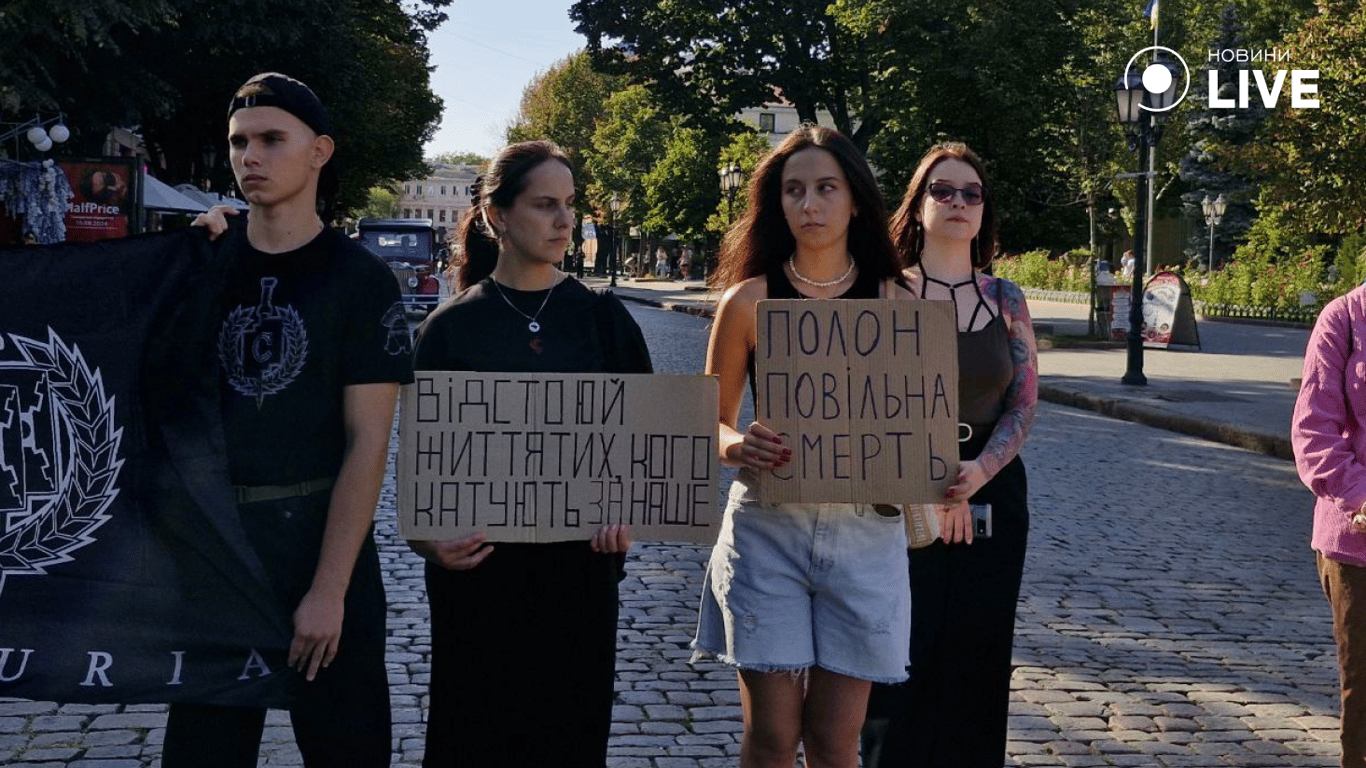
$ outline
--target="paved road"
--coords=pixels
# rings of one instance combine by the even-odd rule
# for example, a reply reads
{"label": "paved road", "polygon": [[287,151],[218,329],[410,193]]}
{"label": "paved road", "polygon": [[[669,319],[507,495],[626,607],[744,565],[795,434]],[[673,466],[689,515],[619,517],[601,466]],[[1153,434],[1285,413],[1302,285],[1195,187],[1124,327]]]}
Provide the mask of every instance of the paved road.
{"label": "paved road", "polygon": [[[1008,766],[1336,766],[1336,677],[1328,611],[1317,589],[1309,547],[1310,499],[1286,461],[1080,410],[1043,403],[1025,454],[1031,477],[1032,531],[1018,626]],[[741,719],[733,673],[714,664],[686,664],[706,549],[692,546],[637,545],[624,583],[616,707],[611,748],[612,768],[705,768],[734,765]],[[0,765],[91,768],[140,768],[157,765],[164,716],[162,707],[98,707],[0,701]],[[379,533],[390,597],[390,672],[395,711],[395,766],[419,766],[428,648],[420,563],[394,536],[391,485],[384,490]],[[706,322],[683,314],[634,306],[661,372],[698,370],[706,341]],[[283,714],[272,713],[261,766],[299,765]]]}

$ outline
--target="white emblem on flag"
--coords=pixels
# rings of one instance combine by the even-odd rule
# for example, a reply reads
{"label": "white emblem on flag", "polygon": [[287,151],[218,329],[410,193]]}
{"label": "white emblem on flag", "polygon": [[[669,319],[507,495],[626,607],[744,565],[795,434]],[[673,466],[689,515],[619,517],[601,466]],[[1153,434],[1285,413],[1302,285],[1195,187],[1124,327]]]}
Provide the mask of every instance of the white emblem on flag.
{"label": "white emblem on flag", "polygon": [[119,451],[123,431],[115,420],[115,398],[106,396],[100,370],[91,371],[77,347],[69,346],[49,328],[47,343],[9,333],[9,346],[0,334],[0,592],[11,575],[44,575],[49,567],[73,560],[72,553],[96,540],[92,534],[110,519],[107,510],[120,491],[116,484],[124,460]]}

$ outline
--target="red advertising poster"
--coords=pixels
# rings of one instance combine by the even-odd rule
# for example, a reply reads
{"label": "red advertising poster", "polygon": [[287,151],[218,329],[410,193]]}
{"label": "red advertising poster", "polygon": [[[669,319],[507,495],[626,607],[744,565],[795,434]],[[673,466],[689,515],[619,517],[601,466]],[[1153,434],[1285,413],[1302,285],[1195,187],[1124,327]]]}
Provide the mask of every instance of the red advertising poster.
{"label": "red advertising poster", "polygon": [[130,224],[134,211],[137,176],[137,167],[133,158],[105,158],[98,160],[59,160],[58,165],[66,174],[74,195],[65,218],[66,242],[85,242],[124,237],[131,233]]}

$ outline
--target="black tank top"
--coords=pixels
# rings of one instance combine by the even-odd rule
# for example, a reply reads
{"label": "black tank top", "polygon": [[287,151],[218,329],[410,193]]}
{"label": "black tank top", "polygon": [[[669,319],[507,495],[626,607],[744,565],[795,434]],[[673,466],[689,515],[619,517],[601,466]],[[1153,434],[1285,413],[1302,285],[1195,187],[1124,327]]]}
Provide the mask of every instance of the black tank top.
{"label": "black tank top", "polygon": [[[766,273],[766,299],[812,299],[801,293],[788,278],[781,262]],[[860,270],[849,289],[833,299],[874,299],[881,298],[881,279],[871,274]],[[752,348],[748,354],[748,371],[751,394],[754,399],[757,414],[759,410],[756,389],[756,370],[755,353]]]}

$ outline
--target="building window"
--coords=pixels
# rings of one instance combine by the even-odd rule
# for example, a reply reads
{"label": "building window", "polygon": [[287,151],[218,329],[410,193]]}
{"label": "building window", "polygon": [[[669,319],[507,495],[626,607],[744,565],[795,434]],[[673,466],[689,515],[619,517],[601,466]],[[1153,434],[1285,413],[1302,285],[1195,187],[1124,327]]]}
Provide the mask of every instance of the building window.
{"label": "building window", "polygon": [[446,210],[442,208],[439,212],[439,221],[443,223],[446,222]]}
{"label": "building window", "polygon": [[409,184],[405,184],[404,187],[405,194],[411,194],[411,185]]}
{"label": "building window", "polygon": [[411,209],[406,209],[406,207],[403,211],[403,218],[412,218]]}
{"label": "building window", "polygon": [[434,219],[434,213],[433,209],[428,209],[427,212],[427,216],[426,218],[430,219]]}
{"label": "building window", "polygon": [[761,132],[768,133],[776,133],[776,113],[759,113],[759,128]]}
{"label": "building window", "polygon": [[440,194],[444,197],[447,193],[447,189],[445,185],[442,185],[440,189]]}

